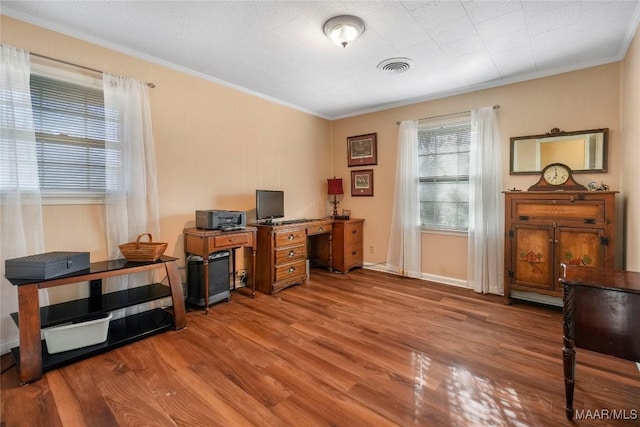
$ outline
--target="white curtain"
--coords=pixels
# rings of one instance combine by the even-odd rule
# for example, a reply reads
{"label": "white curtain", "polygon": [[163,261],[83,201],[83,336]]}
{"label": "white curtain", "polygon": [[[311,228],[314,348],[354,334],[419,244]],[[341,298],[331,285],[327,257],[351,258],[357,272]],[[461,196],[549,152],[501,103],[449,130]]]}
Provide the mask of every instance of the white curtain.
{"label": "white curtain", "polygon": [[[5,269],[5,260],[44,252],[44,242],[41,199],[39,186],[37,158],[30,90],[30,61],[28,52],[9,46],[1,45],[0,69],[0,277],[1,323],[0,336],[2,355],[12,347],[18,345],[18,329],[10,318],[9,313],[18,311],[17,288],[4,277]],[[40,305],[48,304],[47,290],[40,290]]]}
{"label": "white curtain", "polygon": [[[103,82],[105,105],[106,135],[105,147],[106,151],[106,218],[108,251],[109,259],[124,258],[119,249],[120,244],[135,241],[138,234],[151,233],[156,242],[159,238],[159,222],[154,144],[152,129],[149,96],[149,90],[144,82],[103,73]],[[133,275],[110,279],[107,289],[110,291],[129,288],[129,281],[133,285],[145,284]]]}
{"label": "white curtain", "polygon": [[494,107],[486,107],[472,111],[472,120],[470,155],[469,182],[468,278],[468,283],[476,292],[502,294],[504,281],[503,271],[504,223],[504,209],[502,195],[503,186],[502,182],[502,145]]}
{"label": "white curtain", "polygon": [[417,278],[421,277],[421,237],[418,181],[419,177],[418,148],[418,125],[416,121],[403,121],[399,126],[395,189],[392,216],[389,244],[387,255],[387,267],[389,271],[403,276]]}

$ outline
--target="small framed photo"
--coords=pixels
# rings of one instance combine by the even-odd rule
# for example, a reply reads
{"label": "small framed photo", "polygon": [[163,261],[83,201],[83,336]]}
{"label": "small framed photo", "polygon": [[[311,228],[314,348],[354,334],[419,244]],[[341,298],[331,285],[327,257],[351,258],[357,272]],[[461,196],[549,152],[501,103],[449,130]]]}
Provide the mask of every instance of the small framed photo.
{"label": "small framed photo", "polygon": [[373,196],[374,185],[373,176],[373,169],[367,169],[365,170],[357,170],[351,171],[351,196]]}
{"label": "small framed photo", "polygon": [[377,133],[372,133],[370,134],[349,137],[347,138],[348,160],[348,167],[371,165],[377,165]]}

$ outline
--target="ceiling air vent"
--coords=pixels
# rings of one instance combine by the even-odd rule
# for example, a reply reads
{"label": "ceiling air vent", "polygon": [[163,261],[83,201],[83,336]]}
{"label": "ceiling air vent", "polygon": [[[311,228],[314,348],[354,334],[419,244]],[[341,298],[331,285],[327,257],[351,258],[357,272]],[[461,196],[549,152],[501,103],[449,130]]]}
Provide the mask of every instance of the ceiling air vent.
{"label": "ceiling air vent", "polygon": [[413,68],[413,63],[412,59],[399,57],[397,58],[393,58],[387,59],[383,61],[378,64],[377,69],[382,72],[392,74],[398,74],[406,72]]}

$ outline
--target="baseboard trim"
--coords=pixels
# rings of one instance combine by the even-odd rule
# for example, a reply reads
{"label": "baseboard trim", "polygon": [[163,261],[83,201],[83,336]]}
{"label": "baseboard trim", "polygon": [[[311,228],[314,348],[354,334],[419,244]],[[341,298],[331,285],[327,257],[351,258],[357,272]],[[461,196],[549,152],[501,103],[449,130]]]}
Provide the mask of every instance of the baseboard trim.
{"label": "baseboard trim", "polygon": [[[467,281],[459,279],[441,276],[425,273],[421,273],[420,279],[422,280],[429,281],[452,286],[469,289]],[[364,263],[363,268],[386,273],[397,275],[397,273],[389,270],[386,263]]]}
{"label": "baseboard trim", "polygon": [[562,298],[555,297],[547,295],[530,292],[522,291],[512,290],[510,294],[511,298],[516,299],[548,305],[559,307],[563,307],[563,303]]}
{"label": "baseboard trim", "polygon": [[431,274],[423,273],[421,275],[421,279],[435,282],[457,287],[465,288],[470,289],[466,280],[459,279],[441,276]]}

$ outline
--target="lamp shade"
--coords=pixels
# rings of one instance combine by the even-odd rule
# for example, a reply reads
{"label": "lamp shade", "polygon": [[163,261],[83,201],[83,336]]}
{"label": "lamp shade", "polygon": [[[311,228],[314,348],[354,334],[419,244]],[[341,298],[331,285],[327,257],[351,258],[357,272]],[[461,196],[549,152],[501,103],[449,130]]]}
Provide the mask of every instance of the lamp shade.
{"label": "lamp shade", "polygon": [[342,178],[335,178],[335,177],[332,179],[327,179],[328,183],[328,195],[339,195],[344,194],[343,189]]}
{"label": "lamp shade", "polygon": [[359,17],[348,15],[341,15],[330,19],[324,24],[323,29],[326,36],[339,45],[346,47],[348,43],[352,42],[364,32],[365,28],[364,22]]}

